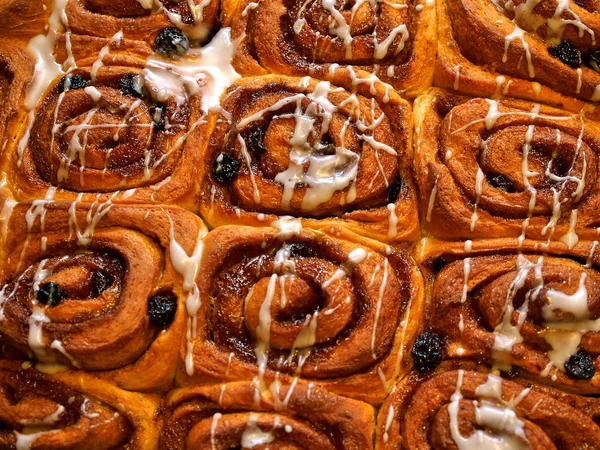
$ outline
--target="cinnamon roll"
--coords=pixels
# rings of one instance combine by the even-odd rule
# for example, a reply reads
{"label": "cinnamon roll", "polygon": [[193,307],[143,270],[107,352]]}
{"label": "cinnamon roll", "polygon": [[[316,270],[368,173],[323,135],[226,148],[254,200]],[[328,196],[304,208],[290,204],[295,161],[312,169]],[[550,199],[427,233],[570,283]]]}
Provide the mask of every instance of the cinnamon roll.
{"label": "cinnamon roll", "polygon": [[117,1],[107,0],[67,0],[65,13],[69,28],[74,34],[95,36],[108,38],[121,31],[126,38],[152,42],[160,31],[169,27],[176,27],[180,29],[191,39],[195,41],[204,41],[219,21],[219,0],[121,0]]}
{"label": "cinnamon roll", "polygon": [[223,2],[224,24],[232,26],[232,37],[241,40],[232,64],[243,75],[258,75],[270,72],[298,76],[308,75],[320,79],[328,79],[349,89],[365,84],[370,85],[388,83],[403,96],[413,98],[432,84],[436,42],[437,38],[435,29],[436,17],[434,3],[430,1],[337,1],[301,1],[263,0],[256,2],[248,0],[230,0]]}
{"label": "cinnamon roll", "polygon": [[252,379],[257,390],[264,395],[282,384],[296,384],[299,378],[350,397],[373,403],[379,403],[397,379],[409,366],[408,350],[421,325],[423,302],[423,287],[420,273],[406,252],[354,235],[340,227],[329,230],[338,237],[329,237],[321,232],[303,229],[298,219],[282,218],[270,228],[224,226],[212,231],[206,236],[198,289],[201,300],[194,318],[193,337],[180,352],[186,363],[180,365],[177,382],[181,385],[205,384]]}
{"label": "cinnamon roll", "polygon": [[488,368],[471,365],[464,368],[450,362],[431,374],[413,373],[400,382],[383,404],[378,414],[377,439],[376,449],[406,449],[507,448],[552,449],[596,448],[600,447],[600,428],[596,422],[600,411],[600,403],[597,398],[588,398],[555,390],[518,378],[509,378],[488,372]]}
{"label": "cinnamon roll", "polygon": [[261,226],[288,214],[300,218],[306,227],[325,228],[338,223],[357,233],[387,242],[415,239],[418,229],[416,198],[410,169],[411,149],[411,128],[410,105],[391,90],[382,89],[371,95],[365,87],[364,95],[350,93],[325,81],[271,75],[260,77],[245,78],[232,86],[223,98],[220,114],[212,118],[210,142],[203,157],[200,212],[213,227],[232,223]]}
{"label": "cinnamon roll", "polygon": [[434,83],[438,86],[471,95],[492,98],[507,96],[541,102],[576,112],[583,109],[596,119],[598,115],[597,107],[589,103],[600,101],[600,44],[598,40],[600,25],[594,4],[590,2],[562,2],[546,0],[536,2],[524,1],[444,0],[437,3],[438,25],[438,48]]}
{"label": "cinnamon roll", "polygon": [[4,151],[8,141],[12,139],[15,132],[18,121],[18,110],[25,97],[25,89],[33,74],[34,68],[34,62],[28,52],[15,41],[0,41],[0,122],[4,125],[0,130],[0,150]]}
{"label": "cinnamon roll", "polygon": [[317,386],[300,382],[292,386],[284,386],[256,402],[255,387],[252,383],[239,382],[208,386],[195,386],[172,391],[167,398],[167,408],[164,431],[161,437],[160,447],[165,450],[250,448],[268,446],[272,448],[329,450],[372,449],[374,418],[372,407],[362,402],[337,396]]}
{"label": "cinnamon roll", "polygon": [[[9,185],[18,199],[28,201],[43,198],[51,189],[54,200],[72,200],[77,197],[85,201],[99,200],[126,203],[170,203],[193,209],[197,192],[196,172],[200,161],[198,148],[202,145],[201,136],[205,113],[202,108],[202,94],[200,90],[161,92],[158,83],[166,69],[152,66],[140,59],[129,55],[130,66],[113,66],[103,59],[98,59],[89,67],[76,68],[56,77],[21,125],[17,137],[5,151],[3,168],[8,174]],[[110,54],[111,44],[105,52]],[[36,92],[31,88],[28,95]]]}
{"label": "cinnamon roll", "polygon": [[48,375],[39,372],[26,362],[0,361],[0,419],[3,425],[0,431],[0,446],[5,449],[67,449],[82,448],[104,450],[116,449],[147,450],[157,449],[159,422],[157,418],[158,402],[156,398],[123,391],[110,384],[87,375],[63,373]]}
{"label": "cinnamon roll", "polygon": [[201,220],[186,211],[167,207],[130,207],[115,205],[109,201],[87,204],[78,202],[66,203],[37,200],[32,203],[16,206],[10,219],[0,282],[0,334],[9,345],[29,355],[39,368],[81,369],[111,381],[124,388],[139,391],[162,390],[170,386],[176,369],[178,346],[185,333],[187,285],[195,282],[194,264],[183,262],[183,255],[196,255],[205,230]]}
{"label": "cinnamon roll", "polygon": [[494,237],[517,237],[521,241],[526,238],[562,241],[572,248],[579,239],[596,239],[599,224],[597,211],[600,204],[599,183],[597,178],[600,129],[596,123],[564,111],[516,100],[469,99],[434,90],[415,102],[415,164],[420,193],[421,212],[425,229],[435,236],[448,239]]}
{"label": "cinnamon roll", "polygon": [[596,372],[600,367],[600,359],[596,343],[600,312],[599,307],[598,241],[581,241],[572,250],[561,243],[548,244],[526,240],[519,246],[509,239],[497,239],[458,243],[425,242],[421,248],[423,264],[428,268],[428,277],[431,283],[431,302],[427,327],[444,341],[444,357],[483,361],[504,369],[514,367],[524,376],[569,391],[587,394],[597,394],[600,390],[600,377]]}

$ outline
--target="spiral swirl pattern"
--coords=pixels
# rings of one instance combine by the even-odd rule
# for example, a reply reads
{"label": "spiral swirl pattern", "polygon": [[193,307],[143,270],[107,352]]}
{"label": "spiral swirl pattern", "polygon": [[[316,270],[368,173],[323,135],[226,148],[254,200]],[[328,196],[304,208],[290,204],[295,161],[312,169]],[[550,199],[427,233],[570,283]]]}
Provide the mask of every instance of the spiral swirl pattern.
{"label": "spiral swirl pattern", "polygon": [[[148,439],[155,438],[153,430],[144,429],[151,421],[156,407],[150,400],[121,391],[106,383],[95,380],[88,376],[71,376],[65,373],[54,376],[45,375],[19,363],[0,361],[0,419],[3,425],[0,435],[0,445],[4,448],[48,448],[65,449],[86,447],[102,450],[133,448],[147,448]],[[119,402],[127,402],[130,409],[126,411]]]}
{"label": "spiral swirl pattern", "polygon": [[[27,238],[25,242],[15,240],[7,255],[8,262],[2,276],[0,332],[7,342],[43,365],[57,363],[72,368],[95,372],[126,388],[140,390],[159,389],[170,383],[175,372],[178,344],[184,331],[185,311],[181,289],[181,278],[170,259],[171,240],[176,238],[184,250],[192,253],[196,238],[183,233],[200,233],[203,224],[195,217],[178,209],[121,207],[113,204],[49,203],[16,207],[11,218],[11,232],[20,230]],[[145,217],[154,223],[153,231],[145,230]],[[156,315],[156,309],[169,312],[168,320]],[[177,234],[170,237],[171,230],[177,230]],[[155,364],[160,354],[161,365]]]}
{"label": "spiral swirl pattern", "polygon": [[14,131],[14,127],[17,121],[15,120],[18,107],[23,98],[25,85],[33,74],[34,63],[30,55],[19,47],[13,41],[7,41],[0,44],[0,122],[6,125],[0,131],[0,148],[4,147],[6,139],[8,139]]}
{"label": "spiral swirl pattern", "polygon": [[207,235],[204,258],[201,268],[200,297],[205,299],[197,313],[198,333],[193,343],[193,372],[181,373],[180,382],[184,384],[242,380],[254,380],[262,391],[279,380],[292,381],[288,376],[297,376],[349,396],[372,402],[380,401],[394,379],[405,370],[407,346],[414,336],[422,308],[422,287],[419,274],[404,252],[392,249],[386,257],[379,253],[385,246],[368,247],[365,241],[360,245],[295,228],[295,232],[239,227],[221,227]]}
{"label": "spiral swirl pattern", "polygon": [[201,41],[205,40],[210,31],[218,24],[219,1],[179,0],[149,1],[123,0],[117,2],[108,0],[68,0],[65,12],[71,31],[75,34],[109,38],[119,31],[123,31],[125,38],[143,41],[151,41],[162,28],[176,26],[186,33],[191,39]]}
{"label": "spiral swirl pattern", "polygon": [[24,131],[16,149],[8,155],[10,167],[15,177],[14,184],[18,199],[27,200],[43,197],[48,188],[58,187],[54,197],[58,200],[72,199],[79,193],[87,194],[81,198],[92,201],[99,192],[103,201],[112,196],[114,201],[129,202],[175,202],[186,207],[193,199],[195,166],[199,154],[191,150],[199,144],[199,122],[202,116],[200,95],[192,95],[184,102],[169,96],[158,101],[154,87],[145,82],[144,71],[135,67],[100,66],[78,69],[55,81],[35,110],[31,130]]}
{"label": "spiral swirl pattern", "polygon": [[572,251],[559,244],[550,244],[542,254],[533,241],[525,241],[518,255],[519,249],[505,240],[475,242],[470,252],[463,251],[460,244],[434,245],[428,250],[427,263],[436,269],[432,292],[431,329],[444,338],[448,357],[473,359],[496,363],[501,367],[514,366],[528,375],[546,383],[572,391],[584,393],[597,393],[599,386],[596,371],[600,367],[597,350],[597,320],[600,316],[600,279],[597,272],[596,242],[580,242]]}
{"label": "spiral swirl pattern", "polygon": [[430,2],[380,1],[341,1],[331,2],[318,0],[305,2],[284,2],[280,0],[269,0],[256,3],[248,1],[228,2],[224,4],[224,11],[231,16],[233,38],[245,36],[234,59],[234,65],[241,74],[256,75],[269,71],[289,75],[308,75],[321,79],[328,79],[339,72],[352,78],[347,87],[363,83],[373,83],[374,75],[408,97],[414,97],[431,83],[435,51],[435,9]]}
{"label": "spiral swirl pattern", "polygon": [[418,148],[416,162],[421,195],[421,206],[425,219],[425,226],[436,236],[447,238],[508,237],[560,240],[572,246],[581,238],[596,238],[598,193],[597,169],[598,147],[595,139],[599,130],[595,123],[564,112],[524,102],[477,99],[469,100],[437,91],[417,101]]}
{"label": "spiral swirl pattern", "polygon": [[527,448],[534,449],[593,448],[600,445],[600,429],[594,420],[600,406],[596,399],[587,399],[574,394],[568,394],[517,378],[508,380],[487,372],[486,367],[477,367],[455,370],[455,365],[449,364],[429,376],[413,374],[397,385],[395,391],[383,404],[378,417],[377,449],[410,449],[431,448],[437,450],[463,448]]}
{"label": "spiral swirl pattern", "polygon": [[[372,100],[316,80],[271,76],[245,79],[231,87],[222,104],[224,112],[216,120],[205,159],[201,211],[212,226],[233,223],[261,225],[288,214],[303,218],[306,225],[320,228],[336,221],[349,227],[358,233],[386,241],[408,239],[416,234],[415,195],[408,166],[410,155],[410,113],[408,104],[391,91],[385,91]],[[230,179],[222,180],[216,168],[223,157],[234,161],[239,169]],[[331,219],[340,214],[341,220]]]}
{"label": "spiral swirl pattern", "polygon": [[[507,96],[543,102],[575,112],[585,108],[587,112],[597,118],[596,108],[586,102],[599,100],[600,75],[593,67],[594,52],[600,48],[599,34],[600,24],[596,8],[592,2],[571,2],[563,3],[553,0],[533,1],[529,0],[491,2],[476,0],[447,0],[438,3],[438,56],[436,67],[435,85],[474,96],[497,98]],[[553,54],[553,49],[562,42],[566,42],[581,54],[579,63],[567,64]]]}
{"label": "spiral swirl pattern", "polygon": [[[165,433],[161,441],[161,448],[168,450],[184,448],[212,448],[216,450],[234,448],[240,446],[244,448],[266,445],[273,449],[372,449],[373,411],[371,407],[361,402],[336,396],[320,388],[303,383],[299,383],[293,387],[284,387],[271,398],[262,398],[259,404],[254,403],[255,390],[253,384],[240,382],[213,386],[186,388],[174,391],[169,396]],[[280,408],[285,402],[285,409]]]}

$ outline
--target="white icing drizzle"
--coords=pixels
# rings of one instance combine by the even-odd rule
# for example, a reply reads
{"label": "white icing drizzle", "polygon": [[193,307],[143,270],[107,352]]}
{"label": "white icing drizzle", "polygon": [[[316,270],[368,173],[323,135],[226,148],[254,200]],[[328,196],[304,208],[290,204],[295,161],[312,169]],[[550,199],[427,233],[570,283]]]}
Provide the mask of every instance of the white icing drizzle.
{"label": "white icing drizzle", "polygon": [[426,219],[427,222],[431,222],[431,215],[433,211],[434,206],[437,193],[438,185],[437,187],[438,179],[436,178],[435,182],[430,194],[428,204]]}
{"label": "white icing drizzle", "polygon": [[[517,258],[516,265],[517,273],[508,290],[502,320],[494,330],[495,340],[494,338],[493,350],[497,352],[510,352],[514,344],[519,343],[523,341],[520,330],[527,316],[529,300],[535,300],[543,286],[542,267],[543,267],[544,257],[540,256],[535,264],[524,256],[520,254]],[[512,324],[512,317],[515,310],[513,303],[515,297],[517,293],[525,284],[527,278],[532,269],[534,273],[533,289],[527,292],[523,304],[516,310],[518,314],[518,319],[515,325]]]}
{"label": "white icing drizzle", "polygon": [[79,245],[84,246],[90,245],[95,229],[101,218],[109,212],[113,205],[112,201],[119,193],[119,191],[115,191],[105,202],[99,202],[100,194],[97,195],[93,203],[89,206],[87,215],[86,216],[86,228],[82,231],[78,223],[76,211],[77,205],[81,200],[83,196],[83,193],[79,193],[76,199],[71,204],[68,211],[69,215],[69,224],[70,234],[75,231],[77,239]]}
{"label": "white icing drizzle", "polygon": [[502,62],[506,63],[508,59],[508,51],[509,47],[513,40],[518,39],[520,40],[524,50],[528,66],[528,73],[530,78],[535,78],[535,71],[532,62],[532,57],[530,49],[528,44],[525,39],[525,31],[521,28],[515,23],[514,26],[513,32],[505,37],[505,45],[504,54],[502,58]]}
{"label": "white icing drizzle", "polygon": [[375,352],[375,347],[377,328],[378,323],[380,315],[383,298],[387,285],[388,273],[388,269],[389,263],[386,257],[384,260],[383,277],[379,289],[378,293],[378,297],[376,305],[375,318],[373,326],[371,341],[371,351],[373,360],[377,359],[377,356]]}
{"label": "white icing drizzle", "polygon": [[92,83],[95,83],[96,81],[97,72],[103,67],[103,60],[106,55],[110,53],[110,48],[113,46],[118,48],[121,45],[123,37],[123,32],[119,31],[113,35],[109,41],[99,52],[97,58],[93,64],[90,73]]}
{"label": "white icing drizzle", "polygon": [[186,373],[190,376],[194,374],[193,355],[193,342],[197,335],[197,313],[201,305],[200,293],[196,281],[202,257],[204,245],[204,238],[208,232],[203,225],[199,230],[195,245],[191,255],[188,255],[185,249],[176,241],[174,225],[171,217],[167,214],[170,223],[169,242],[170,259],[176,272],[183,276],[182,289],[186,296],[186,310],[188,314],[186,334],[186,350],[185,363]]}
{"label": "white icing drizzle", "polygon": [[485,176],[483,172],[479,166],[478,167],[475,183],[475,187],[476,199],[474,206],[474,208],[471,219],[470,230],[472,232],[474,231],[476,223],[478,219],[478,206],[482,193],[483,187],[483,183]]}
{"label": "white icing drizzle", "polygon": [[390,203],[386,206],[390,214],[389,215],[388,233],[387,234],[388,238],[392,238],[396,237],[398,233],[397,226],[398,222],[398,218],[396,214],[396,203]]}
{"label": "white icing drizzle", "polygon": [[230,64],[237,44],[231,41],[231,28],[223,28],[215,36],[210,43],[200,49],[192,49],[182,58],[178,60],[167,60],[155,55],[148,57],[143,73],[146,84],[154,98],[161,101],[171,98],[180,106],[186,103],[190,95],[201,94],[201,104],[204,112],[219,106],[222,93],[235,81],[241,77]]}
{"label": "white icing drizzle", "polygon": [[[67,17],[65,11],[67,0],[54,0],[53,10],[48,19],[48,30],[46,34],[40,34],[32,38],[26,47],[36,59],[34,75],[28,86],[24,105],[28,113],[26,130],[18,143],[17,150],[18,157],[17,166],[21,166],[23,153],[28,143],[35,118],[35,108],[46,89],[52,80],[76,67],[70,53],[63,67],[57,63],[54,57],[54,47],[59,36],[68,26]],[[67,31],[67,39],[70,32]]]}
{"label": "white icing drizzle", "polygon": [[459,429],[458,415],[460,403],[463,399],[461,391],[464,374],[464,370],[458,370],[456,389],[447,408],[450,418],[450,426],[451,436],[459,450],[478,450],[483,448],[493,450],[516,450],[528,448],[523,422],[519,419],[514,410],[516,406],[528,393],[530,389],[524,389],[518,397],[507,403],[501,398],[502,381],[494,375],[490,374],[486,383],[475,390],[475,395],[484,398],[472,401],[475,408],[475,420],[478,425],[494,430],[490,432],[480,429],[475,429],[469,437],[462,436]]}
{"label": "white icing drizzle", "polygon": [[65,406],[58,404],[57,408],[54,412],[40,420],[38,419],[33,420],[31,419],[20,419],[19,423],[26,426],[54,425],[58,421],[65,410]]}
{"label": "white icing drizzle", "polygon": [[589,255],[586,262],[585,267],[590,269],[593,265],[595,252],[597,247],[599,243],[598,241],[594,241],[590,249]]}
{"label": "white icing drizzle", "polygon": [[222,414],[218,412],[213,415],[213,416],[211,424],[210,435],[211,446],[211,450],[216,450],[217,448],[216,446],[215,435],[219,420],[222,418]]}
{"label": "white icing drizzle", "polygon": [[389,439],[389,435],[388,433],[390,428],[392,424],[395,413],[395,411],[393,405],[390,405],[387,413],[384,427],[383,442],[387,443]]}
{"label": "white icing drizzle", "polygon": [[454,74],[455,74],[454,78],[453,89],[456,91],[458,91],[459,87],[460,69],[462,67],[458,64],[453,67]]}
{"label": "white icing drizzle", "polygon": [[578,235],[577,235],[575,230],[577,221],[578,211],[577,209],[573,209],[570,214],[569,227],[568,231],[565,235],[561,236],[560,241],[566,244],[569,249],[571,249],[578,243],[579,239]]}
{"label": "white icing drizzle", "polygon": [[253,448],[257,446],[262,446],[271,443],[275,438],[273,432],[271,431],[266,432],[260,429],[256,424],[257,418],[257,414],[252,413],[244,431],[240,443],[243,448]]}

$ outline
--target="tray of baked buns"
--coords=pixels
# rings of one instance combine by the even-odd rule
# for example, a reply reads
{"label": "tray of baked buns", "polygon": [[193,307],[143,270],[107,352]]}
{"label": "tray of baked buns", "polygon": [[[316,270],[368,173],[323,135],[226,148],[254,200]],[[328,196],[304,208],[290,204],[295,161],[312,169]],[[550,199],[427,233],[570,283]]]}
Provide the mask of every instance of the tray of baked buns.
{"label": "tray of baked buns", "polygon": [[0,449],[259,450],[600,449],[600,281],[600,17],[594,0],[0,0]]}

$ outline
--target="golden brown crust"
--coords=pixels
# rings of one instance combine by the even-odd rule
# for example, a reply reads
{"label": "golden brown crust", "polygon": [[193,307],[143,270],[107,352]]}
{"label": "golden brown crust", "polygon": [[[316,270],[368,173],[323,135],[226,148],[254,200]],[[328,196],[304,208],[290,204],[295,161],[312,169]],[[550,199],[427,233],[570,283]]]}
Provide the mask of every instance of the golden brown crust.
{"label": "golden brown crust", "polygon": [[9,141],[13,140],[18,126],[19,118],[18,113],[25,98],[25,89],[30,80],[33,75],[35,61],[21,44],[14,40],[6,40],[2,39],[0,42],[0,123],[4,124],[0,130],[0,148],[3,152]]}
{"label": "golden brown crust", "polygon": [[335,450],[367,450],[373,448],[374,415],[372,407],[364,403],[334,395],[319,387],[300,382],[292,386],[281,386],[280,390],[260,397],[257,403],[255,387],[252,383],[237,382],[219,385],[190,387],[172,391],[168,397],[164,432],[160,444],[164,450],[177,450],[185,448],[207,448],[222,449],[231,448],[244,442],[256,445],[268,443],[270,448]]}
{"label": "golden brown crust", "polygon": [[[5,296],[2,309],[4,318],[0,324],[2,334],[12,346],[45,363],[57,362],[68,367],[85,369],[128,389],[144,391],[164,389],[170,387],[176,368],[178,346],[183,336],[186,318],[185,297],[182,291],[182,279],[170,259],[171,247],[176,241],[187,254],[192,254],[199,236],[205,232],[201,219],[180,209],[165,207],[128,207],[105,203],[88,204],[82,203],[39,203],[18,205],[11,216],[2,275]],[[166,297],[176,305],[175,315],[171,322],[158,324],[150,321],[148,300],[157,296]],[[61,289],[61,301],[55,306],[42,307],[31,292],[47,282],[56,282]],[[39,336],[30,335],[32,310],[39,319]]]}
{"label": "golden brown crust", "polygon": [[[551,44],[545,41],[542,33],[547,29],[546,25],[539,26],[540,35],[525,30],[523,38],[528,47],[526,51],[519,37],[508,38],[517,28],[512,20],[514,13],[497,8],[493,2],[474,0],[445,0],[436,2],[438,18],[438,45],[434,85],[473,96],[493,98],[511,97],[541,102],[576,113],[582,112],[591,118],[598,119],[598,109],[590,100],[597,101],[593,94],[600,83],[600,75],[591,68],[583,65],[573,69],[552,56],[549,51]],[[567,9],[579,17],[575,22],[582,25],[581,29],[589,28],[593,34],[586,31],[578,35],[576,25],[569,27],[559,20],[556,31],[564,29],[564,39],[573,43],[585,52],[589,51],[594,37],[600,30],[596,14],[585,10],[583,6],[570,2]],[[541,12],[547,22],[554,10],[553,2],[547,2],[546,8],[536,8],[536,13]],[[540,25],[539,17],[532,13],[528,23]],[[523,14],[523,21],[518,23],[525,28],[529,14]],[[531,58],[531,64],[526,63],[528,53]],[[529,76],[532,69],[535,76]]]}
{"label": "golden brown crust", "polygon": [[[354,236],[354,242],[346,240],[352,234],[340,228],[336,230],[344,240],[308,230],[288,235],[275,229],[226,226],[212,231],[206,238],[199,287],[202,304],[197,314],[197,336],[192,342],[193,373],[190,364],[179,366],[178,385],[215,383],[221,381],[254,380],[267,385],[277,382],[290,383],[295,375],[338,393],[377,404],[394,382],[408,367],[408,353],[414,337],[420,329],[423,305],[423,288],[419,271],[406,252],[385,245]],[[257,372],[256,357],[267,357],[263,382],[261,373]],[[268,343],[260,333],[267,319],[271,323]],[[271,297],[269,313],[261,306]],[[186,357],[188,349],[182,347],[181,360]],[[320,308],[314,303],[323,297],[324,304]],[[281,284],[285,290],[285,297],[281,296]]]}
{"label": "golden brown crust", "polygon": [[597,123],[563,111],[518,100],[469,99],[435,89],[415,101],[415,170],[420,192],[420,208],[424,229],[435,236],[447,239],[469,239],[489,237],[517,237],[569,241],[596,238],[598,225],[597,212],[600,199],[600,187],[596,173],[599,148],[597,140],[600,130]]}
{"label": "golden brown crust", "polygon": [[151,44],[160,30],[167,27],[173,27],[175,22],[195,40],[204,41],[211,30],[218,24],[219,2],[214,0],[210,0],[203,5],[198,13],[201,17],[198,22],[203,25],[195,30],[194,12],[190,10],[190,3],[186,0],[168,0],[160,3],[165,6],[158,9],[154,6],[150,9],[146,9],[136,0],[121,0],[117,2],[109,0],[68,0],[65,11],[70,30],[75,34],[108,38],[121,31],[125,38],[143,41]]}
{"label": "golden brown crust", "polygon": [[46,448],[66,449],[70,448],[151,450],[156,449],[161,421],[158,415],[159,398],[124,391],[107,382],[83,373],[65,372],[49,375],[39,372],[28,362],[0,361],[0,413],[4,425],[0,435],[0,444],[5,448],[23,448],[41,449]]}
{"label": "golden brown crust", "polygon": [[[490,374],[488,367],[471,364],[458,364],[454,361],[447,361],[434,372],[425,375],[414,372],[400,382],[382,406],[378,414],[376,448],[380,450],[399,450],[436,448],[443,449],[457,449],[456,440],[469,439],[472,445],[493,445],[490,441],[473,439],[476,429],[494,438],[500,436],[504,443],[509,437],[514,445],[527,445],[527,448],[538,449],[596,448],[600,443],[600,429],[595,422],[600,412],[600,404],[597,399],[569,394],[518,378],[511,378]],[[485,407],[496,408],[497,414],[505,414],[504,422],[491,419],[486,424]],[[453,405],[458,411],[452,411]]]}
{"label": "golden brown crust", "polygon": [[[23,119],[14,138],[4,150],[2,169],[8,174],[8,184],[17,200],[26,201],[42,198],[52,189],[56,188],[52,198],[59,201],[79,199],[85,201],[111,201],[117,203],[162,203],[195,209],[198,182],[196,174],[200,159],[199,148],[203,145],[201,95],[192,95],[185,105],[178,106],[173,99],[158,103],[148,96],[141,100],[119,89],[121,79],[142,74],[145,61],[136,55],[120,53],[103,61],[105,65],[96,71],[89,67],[76,68],[69,76],[80,76],[89,81],[94,71],[98,100],[81,88],[61,92],[65,77],[54,79],[35,109],[30,131],[28,120]],[[157,107],[161,108],[169,121],[169,127],[159,128],[152,119]],[[125,66],[110,66],[109,59],[131,65]],[[129,125],[122,129],[119,125],[125,119]],[[114,128],[101,126],[113,124]],[[78,54],[85,61],[84,54]]]}
{"label": "golden brown crust", "polygon": [[[436,36],[435,26],[436,14],[432,3],[426,1],[378,3],[376,12],[367,1],[355,10],[349,5],[340,9],[339,29],[347,25],[349,31],[340,30],[337,37],[327,31],[327,24],[333,22],[331,11],[315,3],[307,9],[300,1],[289,3],[278,0],[266,0],[256,3],[249,0],[223,2],[225,24],[232,26],[232,38],[243,38],[233,61],[234,66],[242,75],[261,75],[269,72],[297,76],[309,75],[316,78],[332,80],[340,75],[342,79],[351,74],[351,81],[340,85],[350,89],[364,83],[373,84],[373,72],[382,81],[390,84],[404,97],[413,98],[430,86],[433,76]],[[378,42],[380,49],[375,49],[374,42]]]}
{"label": "golden brown crust", "polygon": [[[270,75],[246,78],[232,86],[221,102],[224,112],[210,119],[211,137],[203,157],[200,212],[212,227],[228,224],[263,226],[285,215],[301,217],[304,226],[325,229],[332,225],[341,225],[359,234],[386,242],[397,242],[416,238],[418,224],[416,196],[410,169],[412,154],[410,130],[412,123],[409,104],[391,90],[382,89],[374,95],[364,91],[357,95],[313,79]],[[288,134],[294,131],[294,118],[289,116],[299,104],[304,112],[316,107],[315,126],[320,129],[326,124],[319,112],[324,108],[335,108],[327,125],[328,129],[320,140],[334,145],[338,168],[331,171],[330,178],[321,178],[308,185],[304,183],[291,189],[292,194],[286,199],[286,187],[279,182],[282,174],[290,165]],[[223,152],[240,162],[240,172],[230,185],[216,182],[213,172],[214,162]],[[316,191],[326,189],[325,184],[337,184],[339,188],[325,196]],[[327,172],[331,163],[315,161],[316,170]],[[353,169],[358,173],[353,178],[348,175]],[[339,180],[345,177],[348,181],[342,186]],[[396,188],[397,198],[390,197]],[[375,97],[375,104],[369,97]]]}
{"label": "golden brown crust", "polygon": [[[580,318],[567,311],[558,312],[559,316],[549,322],[546,310],[551,289],[571,295],[585,286],[589,318],[592,322],[599,316],[598,301],[600,276],[597,271],[600,261],[600,257],[596,252],[597,242],[581,241],[572,249],[561,243],[544,243],[526,239],[520,247],[511,239],[494,239],[473,241],[470,251],[465,251],[463,243],[448,243],[426,239],[420,246],[419,260],[426,269],[425,275],[430,287],[430,301],[427,327],[439,334],[445,343],[445,356],[452,358],[500,364],[501,367],[512,366],[521,369],[521,375],[564,390],[584,394],[597,394],[600,390],[600,361],[595,351],[598,333],[581,325],[582,333],[569,331],[568,324]],[[575,334],[581,334],[581,341],[573,351],[582,351],[590,355],[594,371],[588,379],[578,379],[563,368],[559,368],[560,354],[552,356],[552,335],[560,339],[559,349],[569,349],[569,340]],[[508,316],[512,324],[522,323],[510,327],[501,325]],[[505,317],[507,308],[514,312]],[[525,314],[519,321],[519,312]],[[568,326],[561,332],[561,325]],[[513,287],[518,283],[518,290]]]}

